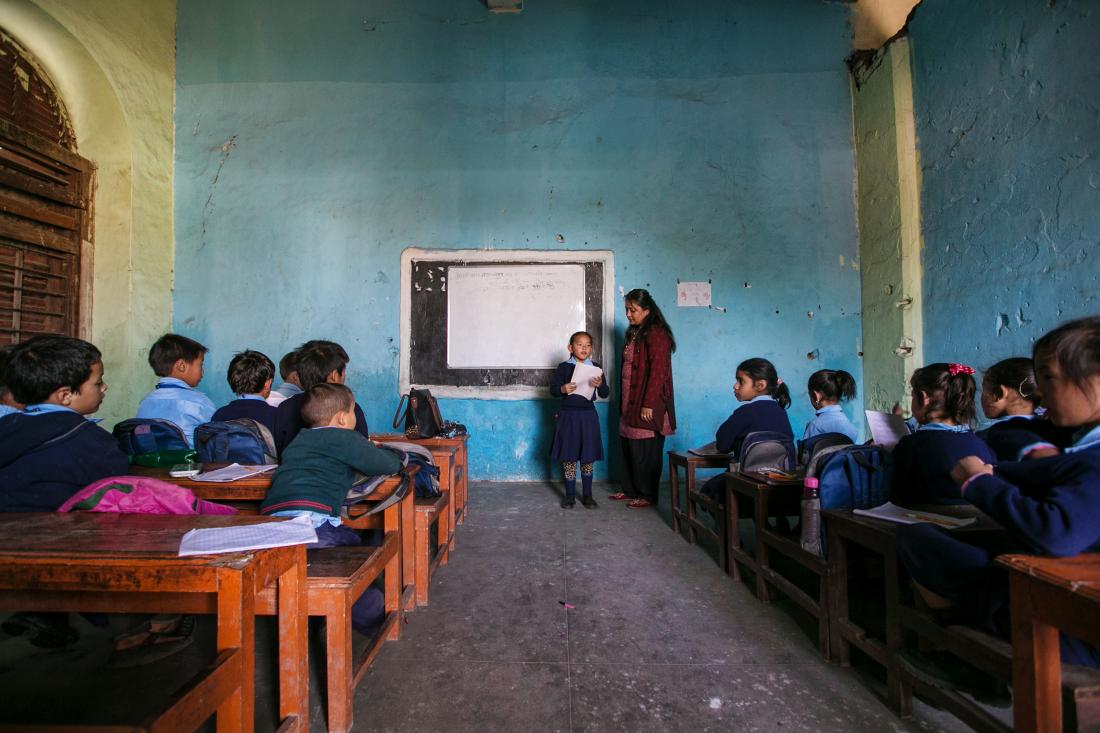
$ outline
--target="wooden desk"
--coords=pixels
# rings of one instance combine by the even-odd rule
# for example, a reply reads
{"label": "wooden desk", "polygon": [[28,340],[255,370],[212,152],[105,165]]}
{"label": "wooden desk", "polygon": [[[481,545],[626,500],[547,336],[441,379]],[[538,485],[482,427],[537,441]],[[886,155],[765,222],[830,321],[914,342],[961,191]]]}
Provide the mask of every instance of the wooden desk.
{"label": "wooden desk", "polygon": [[1062,703],[1059,631],[1100,646],[1100,622],[1097,615],[1100,611],[1100,554],[1085,554],[1069,558],[1057,558],[1020,555],[1002,555],[996,561],[1009,570],[1012,637],[1013,718],[1015,730],[1043,733],[1062,733]]}
{"label": "wooden desk", "polygon": [[[774,516],[797,516],[800,512],[803,488],[800,480],[771,483],[737,472],[727,472],[726,477],[726,522],[729,527],[729,545],[730,565],[733,577],[740,581],[740,565],[745,565],[755,573],[755,592],[760,601],[770,602],[770,588],[777,590],[811,614],[818,622],[818,649],[826,659],[830,658],[828,588],[829,584],[829,570],[824,558],[801,548],[800,536],[784,536],[772,530],[768,520]],[[815,575],[818,580],[818,592],[815,598],[771,566],[771,554],[773,550],[792,560]],[[742,498],[752,499],[754,526],[754,550],[751,554],[741,545],[739,524]]]}
{"label": "wooden desk", "polygon": [[97,513],[0,514],[0,609],[16,611],[96,611],[112,613],[192,612],[196,603],[209,607],[217,616],[217,657],[212,666],[186,684],[146,726],[160,730],[194,730],[216,711],[218,731],[252,731],[254,714],[254,609],[257,595],[276,582],[278,589],[280,692],[279,713],[284,722],[279,730],[309,730],[307,629],[305,609],[305,546],[295,546],[219,555],[178,558],[179,539],[190,529],[278,521],[267,517],[130,515]]}
{"label": "wooden desk", "polygon": [[[679,533],[685,518],[688,525],[688,542],[695,544],[697,529],[711,534],[710,530],[697,521],[692,497],[697,493],[695,472],[699,469],[728,469],[731,458],[727,455],[716,455],[700,456],[687,451],[668,451],[670,490],[670,497],[674,531]],[[686,511],[681,510],[679,475],[681,468],[684,472],[687,500]],[[725,551],[724,532],[719,549],[720,557],[724,557]],[[720,560],[723,570],[727,569],[727,560]],[[719,514],[714,512],[715,520],[720,520]]]}
{"label": "wooden desk", "polygon": [[[350,516],[344,511],[344,522],[354,529],[382,529],[386,532],[401,531],[400,586],[401,605],[405,608],[414,608],[416,604],[415,497],[411,485],[417,469],[413,467],[398,475],[388,477],[370,494],[370,500],[362,503],[367,504],[388,499],[403,482],[409,482],[410,490],[404,500],[383,512],[383,517],[367,516],[365,511]],[[193,478],[178,478],[169,476],[169,468],[130,466],[133,475],[143,475],[190,489],[201,499],[230,504],[244,514],[256,514],[271,485],[273,471],[230,482],[213,482],[197,481]],[[204,470],[213,470],[226,464],[207,464]]]}
{"label": "wooden desk", "polygon": [[[904,631],[910,630],[920,635],[931,631],[914,608],[902,606],[902,584],[904,572],[899,566],[896,547],[896,523],[853,514],[851,510],[822,510],[822,521],[826,524],[828,537],[830,650],[831,657],[845,667],[850,663],[850,644],[855,646],[886,669],[887,704],[900,716],[911,715],[912,683],[901,673],[900,660]],[[884,619],[885,639],[877,638],[850,618],[849,609],[848,555],[851,546],[864,548],[882,557],[885,583]],[[952,531],[954,536],[974,538],[981,545],[981,536],[991,537],[1004,530],[972,505],[938,505],[913,508],[956,517],[977,517],[977,523]]]}
{"label": "wooden desk", "polygon": [[[456,524],[462,524],[468,511],[468,468],[469,464],[467,448],[470,435],[465,435],[448,438],[438,437],[426,439],[411,440],[402,434],[372,434],[371,439],[380,442],[404,441],[420,444],[432,451],[437,448],[455,448],[454,459],[454,478],[453,491],[454,497],[452,501],[455,507],[454,521],[451,522],[451,531],[453,532]],[[442,469],[441,472],[441,488],[447,488],[442,486]]]}

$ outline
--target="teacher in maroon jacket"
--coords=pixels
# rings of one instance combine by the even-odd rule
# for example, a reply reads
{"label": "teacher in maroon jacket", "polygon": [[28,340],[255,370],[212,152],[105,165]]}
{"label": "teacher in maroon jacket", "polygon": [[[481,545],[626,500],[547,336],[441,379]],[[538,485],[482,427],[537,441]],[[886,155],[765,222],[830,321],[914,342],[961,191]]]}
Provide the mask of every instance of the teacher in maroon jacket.
{"label": "teacher in maroon jacket", "polygon": [[633,289],[625,295],[626,316],[629,323],[621,366],[621,412],[619,432],[621,439],[623,461],[620,492],[609,497],[613,500],[628,500],[628,506],[635,508],[649,507],[657,503],[658,488],[662,473],[665,437],[675,432],[675,419],[671,359],[676,347],[672,331],[660,310],[646,289]]}

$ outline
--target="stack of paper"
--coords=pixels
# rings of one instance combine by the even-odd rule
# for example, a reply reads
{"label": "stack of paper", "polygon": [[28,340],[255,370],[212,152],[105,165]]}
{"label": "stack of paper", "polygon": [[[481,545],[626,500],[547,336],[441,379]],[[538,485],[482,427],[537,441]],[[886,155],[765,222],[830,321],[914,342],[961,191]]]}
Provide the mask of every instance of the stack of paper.
{"label": "stack of paper", "polygon": [[191,530],[184,535],[180,542],[179,556],[187,556],[226,553],[312,543],[317,543],[317,536],[310,517],[302,515],[286,521],[274,521],[253,524]]}
{"label": "stack of paper", "polygon": [[243,465],[236,463],[231,464],[216,470],[195,475],[192,480],[198,481],[219,483],[232,481],[275,470],[278,465]]}
{"label": "stack of paper", "polygon": [[590,385],[590,380],[603,375],[603,370],[599,367],[586,364],[582,362],[578,362],[575,366],[571,381],[576,386],[576,390],[572,393],[578,395],[591,400],[596,388]]}
{"label": "stack of paper", "polygon": [[963,518],[952,517],[934,513],[907,509],[888,502],[871,509],[853,509],[853,514],[875,518],[905,524],[930,523],[945,529],[955,529],[972,524],[977,521],[975,517]]}

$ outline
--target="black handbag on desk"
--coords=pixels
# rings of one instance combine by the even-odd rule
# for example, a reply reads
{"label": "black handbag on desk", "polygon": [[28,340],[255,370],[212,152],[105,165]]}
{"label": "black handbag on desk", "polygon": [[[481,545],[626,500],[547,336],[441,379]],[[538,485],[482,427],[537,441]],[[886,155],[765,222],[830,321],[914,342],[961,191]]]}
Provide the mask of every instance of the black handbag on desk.
{"label": "black handbag on desk", "polygon": [[396,430],[400,424],[402,410],[404,407],[404,434],[411,439],[436,437],[439,433],[443,423],[436,400],[431,394],[430,390],[412,388],[407,395],[402,396],[393,420],[393,426]]}

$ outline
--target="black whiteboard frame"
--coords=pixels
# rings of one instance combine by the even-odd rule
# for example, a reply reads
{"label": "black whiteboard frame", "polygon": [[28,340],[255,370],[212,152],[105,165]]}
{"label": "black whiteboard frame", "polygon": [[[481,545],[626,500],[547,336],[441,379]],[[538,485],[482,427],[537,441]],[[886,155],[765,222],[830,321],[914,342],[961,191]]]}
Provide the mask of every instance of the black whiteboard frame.
{"label": "black whiteboard frame", "polygon": [[[616,302],[613,291],[614,259],[611,250],[448,250],[408,248],[401,255],[401,353],[399,389],[404,394],[412,387],[427,388],[440,397],[510,400],[550,398],[547,385],[555,363],[543,368],[494,368],[486,369],[452,368],[447,365],[446,332],[447,326],[446,291],[439,286],[451,266],[578,264],[585,268],[586,330],[591,332],[599,347],[593,358],[601,362],[609,380],[613,380],[614,322]],[[563,343],[561,360],[568,357]]]}

